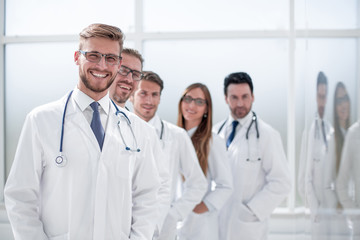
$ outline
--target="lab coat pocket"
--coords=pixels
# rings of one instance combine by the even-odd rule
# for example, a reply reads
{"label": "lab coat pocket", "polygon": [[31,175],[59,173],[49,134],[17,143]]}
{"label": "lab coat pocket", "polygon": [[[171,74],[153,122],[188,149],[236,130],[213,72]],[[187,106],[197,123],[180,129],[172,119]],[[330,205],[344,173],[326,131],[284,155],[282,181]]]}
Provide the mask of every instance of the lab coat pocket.
{"label": "lab coat pocket", "polygon": [[243,221],[239,219],[235,219],[235,221],[230,221],[229,232],[230,234],[231,232],[231,237],[227,239],[240,239],[238,238],[249,240],[262,240],[266,239],[267,231],[267,227],[266,223],[258,221],[253,222],[249,222]]}
{"label": "lab coat pocket", "polygon": [[239,211],[238,218],[240,221],[249,222],[254,222],[258,221],[257,217],[254,214],[247,206],[243,205],[242,204],[239,208]]}
{"label": "lab coat pocket", "polygon": [[123,240],[130,240],[130,238],[123,233],[121,233],[120,239]]}
{"label": "lab coat pocket", "polygon": [[209,239],[205,237],[208,235],[209,222],[209,218],[212,214],[210,212],[206,212],[201,214],[196,214],[198,213],[191,212],[185,220],[182,228],[181,228],[179,236],[180,236],[180,239]]}
{"label": "lab coat pocket", "polygon": [[49,240],[68,240],[69,238],[69,237],[68,233],[64,234],[63,234],[55,236],[49,237]]}
{"label": "lab coat pocket", "polygon": [[135,159],[134,153],[135,154],[139,154],[137,153],[128,151],[126,152],[122,152],[118,158],[117,157],[115,165],[116,167],[116,174],[121,178],[128,179],[132,177],[132,171]]}
{"label": "lab coat pocket", "polygon": [[245,186],[246,186],[251,189],[252,189],[252,187],[256,182],[258,175],[262,168],[262,161],[260,161],[252,159],[248,160],[249,159],[248,155],[246,158],[242,159],[241,166],[241,170],[242,174],[239,176],[241,184]]}

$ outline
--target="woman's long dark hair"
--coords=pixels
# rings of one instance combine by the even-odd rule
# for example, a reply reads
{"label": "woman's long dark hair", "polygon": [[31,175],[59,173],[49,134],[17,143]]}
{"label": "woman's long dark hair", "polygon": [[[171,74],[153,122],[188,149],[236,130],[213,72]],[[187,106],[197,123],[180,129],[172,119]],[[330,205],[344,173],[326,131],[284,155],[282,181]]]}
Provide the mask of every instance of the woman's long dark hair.
{"label": "woman's long dark hair", "polygon": [[[334,116],[334,122],[335,140],[336,160],[336,173],[337,173],[339,169],[342,151],[343,146],[344,142],[344,137],[342,133],[341,128],[339,121],[339,117],[337,113],[336,106],[337,108],[337,100],[336,98],[338,90],[342,88],[347,93],[346,87],[345,87],[344,83],[340,82],[338,82],[335,89],[334,98],[334,110],[333,108]],[[350,123],[350,113],[349,111],[349,116],[345,124],[345,130],[349,129]],[[350,104],[350,98],[349,100],[349,106]],[[350,112],[350,107],[349,110]]]}
{"label": "woman's long dark hair", "polygon": [[191,138],[193,144],[196,151],[200,166],[201,166],[202,170],[205,175],[207,174],[208,166],[208,157],[210,149],[210,141],[212,137],[212,102],[210,93],[208,89],[205,84],[199,83],[194,83],[187,87],[182,96],[179,102],[178,107],[178,116],[177,125],[180,127],[185,128],[185,120],[182,112],[181,105],[183,97],[190,91],[196,88],[200,88],[203,92],[205,96],[207,108],[207,113],[203,117],[195,132]]}

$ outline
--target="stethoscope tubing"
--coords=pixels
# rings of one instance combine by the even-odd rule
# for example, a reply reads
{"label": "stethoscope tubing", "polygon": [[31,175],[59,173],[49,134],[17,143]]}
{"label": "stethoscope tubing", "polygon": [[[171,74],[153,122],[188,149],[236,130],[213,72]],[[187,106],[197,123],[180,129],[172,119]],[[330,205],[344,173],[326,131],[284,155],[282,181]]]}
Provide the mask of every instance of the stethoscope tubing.
{"label": "stethoscope tubing", "polygon": [[138,147],[137,141],[131,125],[131,122],[127,115],[126,116],[125,112],[119,110],[119,109],[116,105],[113,100],[111,100],[116,110],[115,116],[116,115],[121,114],[126,120],[132,134],[133,138],[135,142],[135,149],[130,148],[126,143],[121,131],[120,125],[120,121],[118,122],[120,134],[122,140],[125,146],[125,150],[133,152],[138,152],[142,151]]}
{"label": "stethoscope tubing", "polygon": [[[255,122],[256,135],[259,140],[260,136],[258,128],[258,124],[257,117],[255,112],[251,112],[253,113],[252,120],[247,130],[246,134],[246,138],[248,141],[249,136],[249,132],[251,128],[253,123]],[[220,127],[217,133],[219,135],[226,123],[228,119],[226,119],[222,125]]]}
{"label": "stethoscope tubing", "polygon": [[[257,145],[260,137],[260,133],[259,133],[257,117],[255,112],[252,112],[253,114],[251,122],[248,128],[247,129],[246,134],[245,136],[247,141],[249,141],[249,133],[252,126],[255,122],[256,137],[257,143]],[[246,160],[247,161],[254,162],[261,161],[261,158],[259,154],[256,160],[250,160],[249,156]],[[220,127],[217,134],[219,135],[221,131],[225,125],[228,119],[226,119],[222,125]],[[250,147],[248,142],[248,155],[250,151]],[[258,147],[257,146],[257,151],[259,151]]]}
{"label": "stethoscope tubing", "polygon": [[[61,130],[60,140],[59,155],[55,158],[55,162],[57,166],[61,167],[65,166],[67,161],[65,156],[62,154],[63,150],[64,135],[65,125],[65,121],[66,113],[68,105],[69,102],[73,92],[73,89],[68,95],[67,99],[65,103],[62,119]],[[132,134],[135,141],[136,148],[132,149],[126,144],[120,129],[120,134],[123,142],[125,146],[125,150],[135,152],[140,152],[140,150],[137,146],[137,141],[132,128],[131,126],[131,122],[127,115],[122,111],[119,110],[115,103],[111,100],[116,110],[115,116],[116,115],[121,114],[126,120],[127,123],[130,128]],[[118,125],[120,122],[119,120]]]}
{"label": "stethoscope tubing", "polygon": [[71,96],[73,92],[73,89],[69,94],[66,101],[63,114],[62,119],[62,126],[61,130],[60,145],[59,152],[62,153],[63,147],[64,132],[65,120],[66,112],[69,101]]}

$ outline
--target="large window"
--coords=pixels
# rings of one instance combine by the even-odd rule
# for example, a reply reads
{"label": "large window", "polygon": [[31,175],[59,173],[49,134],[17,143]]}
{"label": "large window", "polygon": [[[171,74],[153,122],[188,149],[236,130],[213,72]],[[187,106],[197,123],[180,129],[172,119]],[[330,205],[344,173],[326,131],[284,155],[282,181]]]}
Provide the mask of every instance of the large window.
{"label": "large window", "polygon": [[[156,71],[162,78],[165,84],[158,115],[174,124],[177,118],[177,105],[183,90],[190,84],[196,82],[205,83],[210,89],[214,104],[214,123],[223,120],[229,113],[223,94],[223,79],[227,74],[237,71],[248,71],[254,82],[255,110],[259,116],[280,132],[294,181],[294,188],[288,199],[280,206],[285,212],[294,213],[305,204],[298,194],[296,181],[298,172],[303,132],[309,128],[317,110],[316,99],[316,79],[319,71],[323,71],[328,79],[328,95],[324,118],[334,125],[334,93],[337,82],[342,81],[346,86],[350,100],[350,122],[354,123],[359,118],[359,62],[360,20],[359,0],[270,0],[200,0],[196,1],[158,0],[149,1],[141,0],[105,0],[100,3],[94,0],[60,1],[25,0],[9,1],[2,0],[0,8],[5,10],[1,20],[0,53],[1,86],[0,103],[1,120],[3,131],[0,140],[0,177],[5,180],[11,167],[17,143],[26,114],[36,106],[56,100],[75,87],[78,80],[77,69],[73,61],[73,55],[77,48],[78,33],[90,23],[101,22],[119,26],[126,34],[125,46],[137,48],[145,57],[144,70]],[[0,203],[4,192],[0,191]]]}

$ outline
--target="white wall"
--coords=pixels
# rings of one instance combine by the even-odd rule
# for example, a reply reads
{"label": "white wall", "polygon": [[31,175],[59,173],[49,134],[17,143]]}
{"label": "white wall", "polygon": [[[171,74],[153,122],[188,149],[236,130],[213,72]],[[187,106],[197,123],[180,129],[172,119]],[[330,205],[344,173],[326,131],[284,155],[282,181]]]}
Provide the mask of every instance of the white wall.
{"label": "white wall", "polygon": [[[162,118],[175,122],[179,97],[187,85],[194,82],[204,82],[210,89],[214,104],[214,122],[220,121],[229,113],[224,101],[222,85],[225,75],[235,71],[247,71],[253,79],[255,87],[255,111],[281,133],[284,147],[295,146],[295,154],[289,153],[288,159],[293,167],[291,171],[295,178],[302,132],[315,113],[315,85],[317,72],[321,70],[329,77],[329,95],[325,118],[332,120],[332,102],[334,87],[337,81],[345,81],[351,100],[351,122],[355,121],[359,115],[359,37],[359,0],[275,0],[271,1],[263,0],[187,0],[179,1],[157,0],[147,1],[103,0],[100,6],[96,0],[68,0],[58,1],[24,0],[8,1],[0,0],[0,8],[7,14],[0,14],[0,73],[0,101],[1,123],[5,123],[0,140],[7,144],[0,146],[0,171],[0,178],[4,181],[11,166],[22,125],[26,114],[36,106],[57,99],[74,87],[78,80],[77,69],[73,61],[73,55],[77,47],[78,32],[90,23],[103,22],[119,26],[127,35],[125,46],[136,48],[142,52],[145,59],[144,69],[156,71],[163,78],[165,85],[159,112]],[[304,204],[297,198],[295,188],[288,201],[283,203],[289,214],[275,214],[271,225],[272,239],[307,239],[300,229],[308,229],[309,219],[300,217],[296,210]],[[3,206],[0,210],[0,239],[11,236]],[[295,122],[289,122],[288,109],[295,110]],[[287,126],[295,126],[295,136],[289,135]],[[295,103],[289,94],[294,89]]]}

